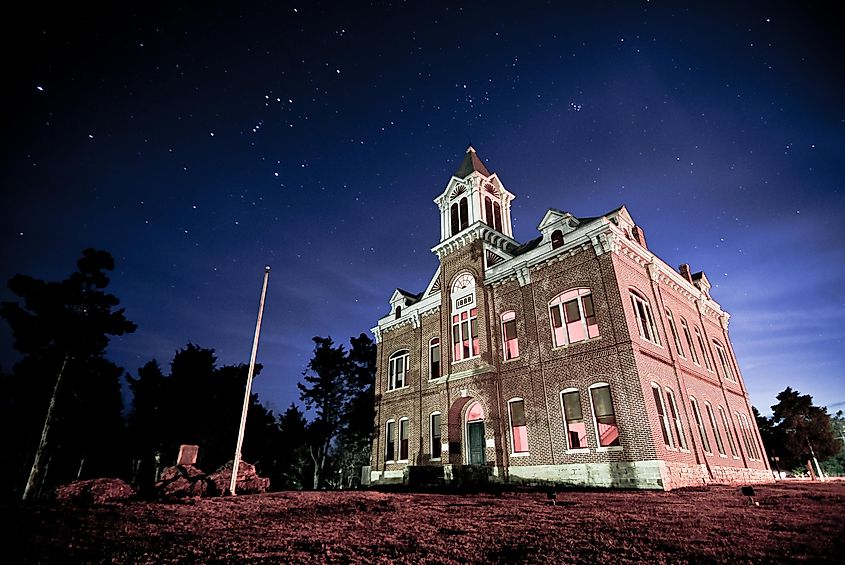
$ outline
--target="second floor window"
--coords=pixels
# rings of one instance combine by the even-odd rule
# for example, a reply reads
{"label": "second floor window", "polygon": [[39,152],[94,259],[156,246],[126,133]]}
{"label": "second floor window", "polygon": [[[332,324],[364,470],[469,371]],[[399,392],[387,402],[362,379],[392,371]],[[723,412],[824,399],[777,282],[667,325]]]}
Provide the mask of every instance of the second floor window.
{"label": "second floor window", "polygon": [[599,336],[600,334],[591,291],[585,288],[569,290],[554,298],[549,304],[550,319],[552,328],[553,346],[557,347]]}
{"label": "second floor window", "polygon": [[409,355],[408,350],[402,350],[396,352],[389,357],[389,371],[388,390],[393,390],[407,386],[407,375]]}
{"label": "second floor window", "polygon": [[440,367],[440,342],[439,338],[433,338],[430,342],[430,379],[436,379],[441,376]]}
{"label": "second floor window", "polygon": [[678,353],[681,358],[686,358],[681,342],[675,323],[674,318],[671,311],[667,308],[665,311],[669,327]]}
{"label": "second floor window", "polygon": [[736,382],[736,380],[731,369],[726,350],[720,344],[714,340],[713,344],[717,353],[717,355],[725,377],[728,381]]}
{"label": "second floor window", "polygon": [[690,351],[691,358],[694,364],[699,365],[699,361],[697,353],[693,344],[692,339],[687,321],[683,318],[681,318],[681,322],[682,328],[688,347]]}
{"label": "second floor window", "polygon": [[475,278],[469,273],[463,273],[456,278],[451,290],[452,337],[453,351],[453,361],[459,361],[479,355],[478,310],[476,300]]}
{"label": "second floor window", "polygon": [[519,349],[516,328],[515,312],[510,311],[505,313],[501,316],[502,324],[502,329],[504,352],[504,360],[510,360],[519,357]]}
{"label": "second floor window", "polygon": [[642,296],[632,291],[630,295],[640,337],[656,345],[661,345],[661,343],[649,302]]}
{"label": "second floor window", "polygon": [[713,365],[705,342],[698,327],[694,327],[696,336],[699,346],[701,349],[706,368],[708,371],[713,372]]}

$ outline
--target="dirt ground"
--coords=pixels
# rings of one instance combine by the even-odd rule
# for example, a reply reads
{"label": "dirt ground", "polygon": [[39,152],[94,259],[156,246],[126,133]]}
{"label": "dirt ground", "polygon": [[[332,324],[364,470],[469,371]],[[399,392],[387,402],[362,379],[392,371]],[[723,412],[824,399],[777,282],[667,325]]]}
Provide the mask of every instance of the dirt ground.
{"label": "dirt ground", "polygon": [[0,562],[109,562],[113,563],[232,562],[440,563],[551,562],[751,562],[818,561],[842,562],[845,545],[845,483],[790,483],[756,486],[758,506],[750,505],[736,487],[719,486],[664,492],[620,491],[568,491],[559,493],[554,506],[544,492],[506,492],[499,494],[429,494],[362,491],[320,492],[291,492],[193,500],[181,503],[130,502],[85,508],[51,504],[0,506]]}

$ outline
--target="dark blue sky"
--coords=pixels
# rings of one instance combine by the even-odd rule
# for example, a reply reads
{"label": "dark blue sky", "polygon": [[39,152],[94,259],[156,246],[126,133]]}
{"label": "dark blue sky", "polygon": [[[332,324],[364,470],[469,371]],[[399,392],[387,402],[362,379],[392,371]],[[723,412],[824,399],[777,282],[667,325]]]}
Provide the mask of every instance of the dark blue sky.
{"label": "dark blue sky", "polygon": [[[674,267],[683,262],[708,273],[714,298],[732,315],[731,335],[753,403],[766,412],[780,390],[790,385],[834,410],[845,407],[843,339],[845,335],[845,232],[842,228],[845,114],[839,16],[822,5],[618,3],[385,4],[339,8],[328,4],[263,2],[223,8],[133,5],[95,9],[76,6],[19,14],[3,39],[8,73],[4,87],[0,213],[0,281],[19,272],[56,280],[72,271],[83,247],[109,250],[118,262],[110,287],[140,329],[110,345],[109,356],[132,373],[152,357],[166,364],[187,341],[216,349],[221,363],[248,362],[264,264],[273,265],[258,360],[266,366],[255,386],[262,400],[278,411],[297,398],[296,385],[312,352],[312,335],[329,335],[341,342],[375,325],[395,287],[422,291],[438,263],[429,249],[439,241],[439,216],[432,200],[446,185],[470,140],[516,198],[512,212],[516,239],[535,238],[537,224],[550,206],[591,217],[625,204],[646,233],[651,249]],[[8,369],[15,358],[6,324],[0,330],[0,365]]]}

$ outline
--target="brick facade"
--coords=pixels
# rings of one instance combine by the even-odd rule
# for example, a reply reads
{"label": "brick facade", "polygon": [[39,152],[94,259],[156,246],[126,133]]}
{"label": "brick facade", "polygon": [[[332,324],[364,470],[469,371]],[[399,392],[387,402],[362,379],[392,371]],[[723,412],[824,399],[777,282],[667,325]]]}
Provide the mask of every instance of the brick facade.
{"label": "brick facade", "polygon": [[[597,218],[582,219],[551,209],[539,225],[541,237],[524,245],[510,238],[510,198],[496,175],[465,160],[460,170],[470,174],[453,178],[437,201],[441,208],[441,243],[432,250],[440,257],[440,267],[423,294],[396,291],[390,312],[374,330],[378,346],[375,435],[370,466],[363,471],[365,483],[407,482],[417,475],[452,480],[481,473],[486,480],[514,483],[553,483],[668,489],[711,482],[767,481],[772,478],[727,331],[728,316],[710,296],[706,275],[675,272],[647,249],[642,228],[636,225],[624,207]],[[455,359],[462,349],[454,345],[452,317],[467,300],[477,316],[477,351],[468,359]],[[561,391],[579,392],[582,421],[573,422],[573,430],[586,429],[586,448],[569,444]],[[590,298],[560,306],[565,326],[573,328],[567,344],[556,346],[550,303],[574,288]],[[514,312],[519,355],[506,361],[502,321],[505,312]],[[408,353],[404,386],[391,388],[391,355]],[[459,297],[452,285],[467,272],[475,281],[474,296]],[[514,447],[514,427],[520,420],[519,399],[523,408],[527,450]],[[441,458],[433,457],[432,413],[440,413]],[[455,224],[455,202],[466,197],[472,224]],[[431,378],[430,340],[439,339],[440,377]],[[399,420],[407,418],[408,460],[400,460]],[[652,323],[643,331],[631,293],[649,309]],[[505,226],[498,231],[483,200],[496,200],[506,217],[495,219]],[[591,298],[598,335],[579,333],[586,322]],[[709,450],[703,445],[691,398],[698,404]],[[467,423],[467,412],[477,401],[484,414],[478,422]],[[393,455],[387,454],[387,421],[394,421]],[[680,323],[685,320],[698,360],[695,364]],[[601,391],[608,385],[613,412],[608,416]],[[670,310],[682,346],[679,351],[669,323]],[[655,384],[668,418],[662,418],[654,395]],[[726,374],[715,344],[720,344],[731,375]],[[580,314],[580,322],[566,323]]]}

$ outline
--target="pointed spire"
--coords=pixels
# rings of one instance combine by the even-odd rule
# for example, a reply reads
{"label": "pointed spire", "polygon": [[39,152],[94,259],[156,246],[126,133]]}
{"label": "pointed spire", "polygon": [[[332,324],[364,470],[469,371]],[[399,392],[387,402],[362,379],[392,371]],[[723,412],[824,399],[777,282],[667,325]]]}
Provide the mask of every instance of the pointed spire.
{"label": "pointed spire", "polygon": [[490,176],[490,173],[478,156],[474,147],[470,144],[467,148],[466,153],[463,159],[454,175],[456,177],[463,178],[476,171],[486,176]]}

